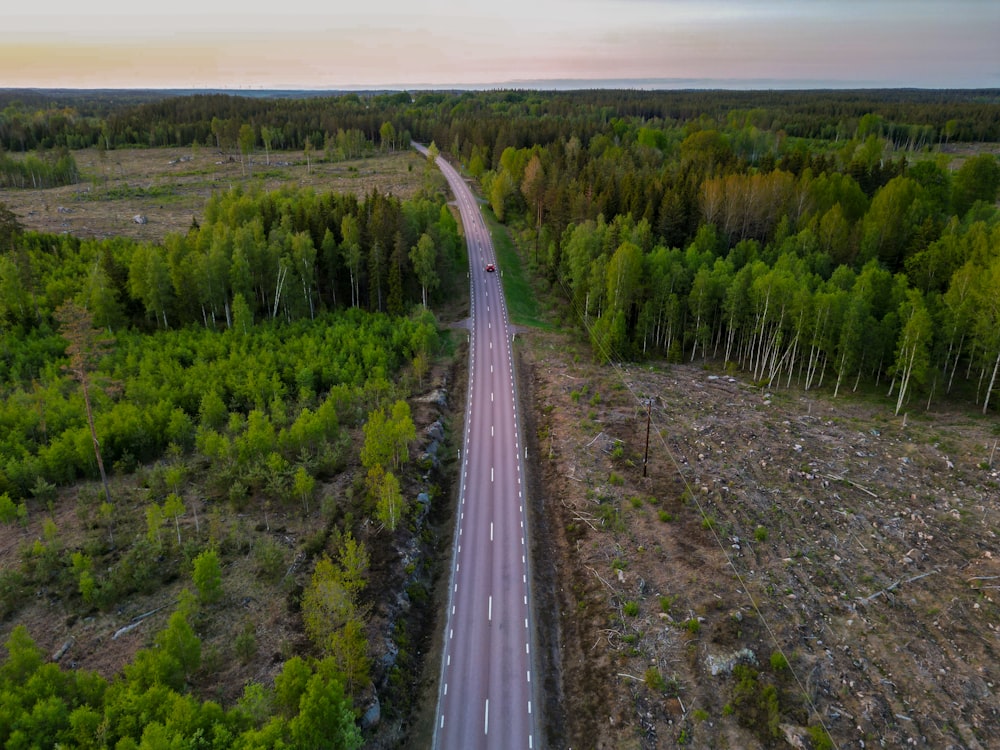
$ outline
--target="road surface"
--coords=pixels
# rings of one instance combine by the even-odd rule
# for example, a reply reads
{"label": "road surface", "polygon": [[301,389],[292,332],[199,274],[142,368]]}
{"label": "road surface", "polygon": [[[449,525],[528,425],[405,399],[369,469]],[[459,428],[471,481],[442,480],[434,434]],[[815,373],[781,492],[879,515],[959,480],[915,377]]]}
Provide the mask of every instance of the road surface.
{"label": "road surface", "polygon": [[459,206],[470,258],[471,328],[469,376],[457,519],[433,744],[439,750],[540,748],[532,666],[532,647],[525,498],[521,460],[524,449],[520,439],[510,343],[512,338],[500,284],[501,267],[487,273],[486,264],[495,262],[491,240],[473,193],[452,166],[439,156],[437,164],[446,177]]}

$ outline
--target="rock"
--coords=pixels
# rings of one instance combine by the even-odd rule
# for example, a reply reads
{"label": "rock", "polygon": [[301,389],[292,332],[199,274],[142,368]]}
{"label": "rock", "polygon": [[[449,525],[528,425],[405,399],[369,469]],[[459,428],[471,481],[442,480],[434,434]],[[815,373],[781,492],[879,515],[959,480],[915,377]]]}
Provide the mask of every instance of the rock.
{"label": "rock", "polygon": [[425,492],[421,492],[417,496],[416,500],[418,507],[416,515],[416,520],[419,527],[430,511],[431,502],[429,494]]}
{"label": "rock", "polygon": [[362,730],[367,730],[377,725],[380,721],[381,715],[380,702],[376,694],[371,703],[361,717],[361,726]]}
{"label": "rock", "polygon": [[439,443],[444,442],[445,434],[443,426],[440,420],[437,420],[426,428],[426,433],[430,439]]}
{"label": "rock", "polygon": [[780,728],[788,744],[797,750],[805,750],[813,745],[807,743],[808,731],[805,727],[787,724],[781,724]]}
{"label": "rock", "polygon": [[744,648],[729,654],[714,655],[710,654],[705,658],[706,665],[713,676],[717,676],[721,674],[729,674],[737,663],[744,662],[754,665],[758,664],[755,653],[748,648]]}
{"label": "rock", "polygon": [[398,646],[393,642],[391,638],[385,638],[386,650],[381,659],[381,664],[384,671],[388,673],[395,666],[398,655]]}
{"label": "rock", "polygon": [[434,441],[420,457],[420,462],[423,466],[432,468],[436,470],[439,469],[441,465],[440,460],[437,454],[438,450],[438,444]]}
{"label": "rock", "polygon": [[135,224],[144,225],[148,223],[147,217],[140,214],[138,214],[133,217],[133,221]]}

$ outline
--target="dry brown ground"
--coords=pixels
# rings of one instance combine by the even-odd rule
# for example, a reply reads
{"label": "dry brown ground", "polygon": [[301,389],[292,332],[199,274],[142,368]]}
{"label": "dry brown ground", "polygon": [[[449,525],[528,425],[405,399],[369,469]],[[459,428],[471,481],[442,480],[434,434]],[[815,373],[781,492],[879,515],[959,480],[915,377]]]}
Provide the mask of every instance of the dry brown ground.
{"label": "dry brown ground", "polygon": [[[0,202],[6,203],[28,230],[56,233],[69,233],[82,238],[120,236],[159,242],[167,233],[184,233],[200,215],[209,196],[236,186],[260,185],[267,191],[287,185],[311,187],[318,191],[353,192],[362,196],[375,189],[393,194],[405,200],[420,188],[420,176],[427,161],[411,150],[357,160],[332,163],[317,162],[314,157],[308,167],[304,152],[271,152],[269,166],[263,154],[256,154],[250,169],[245,171],[238,158],[216,150],[200,147],[113,150],[101,154],[96,148],[73,152],[82,179],[78,184],[45,190],[0,189]],[[141,225],[133,220],[139,214],[148,221]]]}
{"label": "dry brown ground", "polygon": [[[893,417],[888,400],[781,388],[771,391],[698,365],[615,369],[585,364],[590,358],[557,334],[532,333],[524,350],[524,377],[533,393],[540,512],[535,521],[536,573],[557,598],[559,659],[551,662],[548,692],[563,699],[547,713],[552,746],[571,748],[647,748],[683,746],[706,748],[811,747],[807,726],[826,727],[835,747],[991,748],[1000,744],[1000,702],[997,698],[1000,558],[997,547],[1000,452],[988,466],[999,433],[997,421],[964,408],[914,406],[908,417]],[[777,739],[768,739],[762,715],[753,708],[767,685],[774,685],[782,713]],[[749,697],[734,696],[733,663],[754,664],[761,674]],[[635,399],[654,396],[648,479],[641,477],[646,415]],[[791,668],[772,667],[772,653],[781,651]]]}

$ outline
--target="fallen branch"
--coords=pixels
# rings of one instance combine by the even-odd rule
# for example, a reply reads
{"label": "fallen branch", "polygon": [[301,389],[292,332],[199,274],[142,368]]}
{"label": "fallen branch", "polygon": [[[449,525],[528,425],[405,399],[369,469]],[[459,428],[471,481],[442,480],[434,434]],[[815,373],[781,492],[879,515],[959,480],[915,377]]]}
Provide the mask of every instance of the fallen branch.
{"label": "fallen branch", "polygon": [[617,595],[617,592],[610,583],[601,576],[595,569],[588,567],[588,568],[601,582],[605,584],[612,593]]}
{"label": "fallen branch", "polygon": [[53,662],[59,662],[69,649],[75,642],[75,638],[71,636],[68,640],[66,640],[60,648],[53,654],[52,659]]}
{"label": "fallen branch", "polygon": [[591,522],[595,519],[591,518],[586,518],[578,514],[573,516],[573,520],[585,522],[589,526],[595,531],[598,531],[598,528]]}
{"label": "fallen branch", "polygon": [[879,596],[887,595],[904,583],[911,583],[931,575],[938,572],[938,570],[935,570],[914,576],[904,580],[900,580],[893,583],[887,587],[867,597],[860,599],[863,603],[868,604]]}
{"label": "fallen branch", "polygon": [[296,570],[300,563],[304,557],[304,553],[301,552],[297,554],[292,563],[287,570],[284,578],[286,579],[292,575]]}
{"label": "fallen branch", "polygon": [[117,630],[112,636],[112,640],[116,640],[120,636],[125,634],[135,629],[147,618],[163,609],[163,607],[160,607],[137,616],[131,620],[129,624]]}
{"label": "fallen branch", "polygon": [[628,678],[638,682],[645,682],[645,680],[641,678],[625,673],[617,673],[618,677]]}
{"label": "fallen branch", "polygon": [[878,499],[878,495],[865,487],[845,477],[828,474],[824,474],[825,477],[832,480],[845,482],[864,492],[874,498]]}

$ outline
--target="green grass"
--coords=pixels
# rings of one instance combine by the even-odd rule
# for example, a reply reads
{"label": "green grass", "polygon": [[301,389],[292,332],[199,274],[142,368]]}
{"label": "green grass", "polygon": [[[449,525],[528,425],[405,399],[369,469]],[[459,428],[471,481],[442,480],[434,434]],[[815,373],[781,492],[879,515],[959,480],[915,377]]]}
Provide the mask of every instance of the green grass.
{"label": "green grass", "polygon": [[177,196],[177,188],[173,185],[156,185],[146,188],[139,186],[118,185],[98,190],[92,192],[78,192],[73,196],[73,200],[84,201],[106,201],[142,198],[172,198]]}
{"label": "green grass", "polygon": [[498,270],[501,274],[510,320],[514,325],[527,326],[549,330],[554,328],[552,324],[542,319],[536,297],[526,270],[506,228],[498,223],[490,210],[487,208],[483,210],[489,224],[498,265]]}

